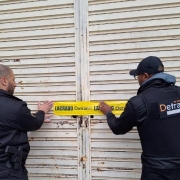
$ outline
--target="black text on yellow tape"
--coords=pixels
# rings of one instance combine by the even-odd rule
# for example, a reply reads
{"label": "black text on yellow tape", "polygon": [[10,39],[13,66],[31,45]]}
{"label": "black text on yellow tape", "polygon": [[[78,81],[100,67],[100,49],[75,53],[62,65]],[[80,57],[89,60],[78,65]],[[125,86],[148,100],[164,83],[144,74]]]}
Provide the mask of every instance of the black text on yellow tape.
{"label": "black text on yellow tape", "polygon": [[[63,116],[64,115],[71,115],[69,116],[76,115],[103,115],[101,111],[99,109],[99,102],[55,102],[54,105],[54,114],[57,115]],[[127,102],[125,101],[106,101],[107,104],[110,105],[113,111],[111,111],[115,114],[120,115],[124,110],[125,106]]]}

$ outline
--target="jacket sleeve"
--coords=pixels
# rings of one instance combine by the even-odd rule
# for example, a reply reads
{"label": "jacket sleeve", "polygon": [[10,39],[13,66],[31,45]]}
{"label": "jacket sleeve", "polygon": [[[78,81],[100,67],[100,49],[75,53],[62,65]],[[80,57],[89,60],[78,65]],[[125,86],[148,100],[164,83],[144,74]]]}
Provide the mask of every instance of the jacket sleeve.
{"label": "jacket sleeve", "polygon": [[124,111],[119,118],[115,118],[117,117],[112,113],[108,113],[106,116],[107,118],[107,122],[109,126],[113,133],[117,135],[120,134],[124,134],[128,132],[135,126],[136,126],[137,122],[136,112],[135,111],[134,107],[130,101],[128,101],[125,107]]}
{"label": "jacket sleeve", "polygon": [[44,117],[45,115],[44,111],[38,111],[37,113],[33,114],[31,114],[31,112],[29,108],[28,108],[26,104],[23,104],[19,110],[16,117],[17,128],[22,131],[31,131],[38,130],[42,125],[44,121]]}

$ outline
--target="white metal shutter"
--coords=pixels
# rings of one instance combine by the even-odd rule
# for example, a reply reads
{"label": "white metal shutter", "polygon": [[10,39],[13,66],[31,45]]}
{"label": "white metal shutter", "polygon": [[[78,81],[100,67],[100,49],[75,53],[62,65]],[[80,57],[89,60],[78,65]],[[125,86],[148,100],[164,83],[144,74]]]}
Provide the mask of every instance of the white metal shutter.
{"label": "white metal shutter", "polygon": [[[77,38],[79,29],[78,18],[74,17],[74,0],[59,1],[53,0],[47,0],[35,1],[31,0],[21,1],[4,1],[0,0],[0,62],[10,66],[14,71],[18,85],[15,91],[15,95],[27,102],[29,107],[34,113],[37,109],[37,102],[46,100],[61,101],[74,101],[79,99],[79,79],[76,77],[79,76],[79,71],[75,64],[79,64],[78,52],[78,44],[75,51],[75,38]],[[41,129],[36,132],[31,132],[29,137],[31,148],[30,154],[27,161],[27,166],[31,180],[44,180],[65,179],[78,180],[80,172],[78,160],[81,153],[79,145],[80,144],[81,136],[78,126],[77,120],[70,117],[54,116],[51,123],[43,125]]]}
{"label": "white metal shutter", "polygon": [[[153,0],[149,1],[139,0],[89,0],[89,49],[88,47],[89,54],[90,90],[89,92],[90,100],[127,100],[136,94],[138,87],[138,83],[129,76],[129,70],[136,68],[139,61],[150,55],[154,55],[160,57],[164,63],[166,72],[177,76],[178,85],[180,82],[180,60],[180,43],[179,39],[180,29],[180,17],[179,19],[180,4],[180,0]],[[139,138],[136,129],[123,136],[115,136],[110,131],[104,117],[97,117],[91,119],[90,130],[90,139],[89,160],[91,164],[90,175],[92,180],[107,180],[111,179],[126,180],[136,180],[140,179],[141,165],[140,157],[141,149]]]}

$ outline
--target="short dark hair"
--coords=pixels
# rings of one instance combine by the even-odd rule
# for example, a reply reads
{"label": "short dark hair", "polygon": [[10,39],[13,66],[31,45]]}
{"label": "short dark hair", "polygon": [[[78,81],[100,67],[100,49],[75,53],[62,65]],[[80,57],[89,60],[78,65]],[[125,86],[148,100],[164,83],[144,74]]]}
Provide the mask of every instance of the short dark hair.
{"label": "short dark hair", "polygon": [[9,74],[10,76],[11,68],[8,66],[0,64],[0,77],[7,77]]}

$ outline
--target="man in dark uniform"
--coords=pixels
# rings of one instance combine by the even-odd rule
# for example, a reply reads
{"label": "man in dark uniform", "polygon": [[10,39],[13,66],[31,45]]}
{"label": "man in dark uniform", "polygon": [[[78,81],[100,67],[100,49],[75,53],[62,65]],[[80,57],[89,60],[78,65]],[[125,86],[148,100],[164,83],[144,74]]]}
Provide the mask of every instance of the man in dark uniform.
{"label": "man in dark uniform", "polygon": [[110,106],[103,102],[101,102],[99,107],[102,112],[106,115],[108,124],[110,128],[114,134],[124,134],[131,130],[135,126],[137,127],[139,134],[141,142],[142,148],[142,153],[141,157],[143,168],[142,166],[142,171],[141,180],[180,180],[180,87],[175,85],[176,80],[174,76],[164,73],[164,67],[162,61],[157,57],[151,56],[142,60],[139,64],[136,70],[130,71],[130,75],[137,77],[140,87],[138,90],[137,95],[129,99],[127,103],[124,111],[120,117],[116,118],[112,111]]}
{"label": "man in dark uniform", "polygon": [[37,130],[43,125],[44,119],[48,117],[48,111],[53,107],[53,102],[49,101],[46,101],[42,104],[38,103],[38,112],[32,115],[31,112],[28,108],[26,102],[23,101],[14,96],[13,95],[16,84],[14,74],[12,70],[8,66],[0,65],[0,180],[28,180],[27,171],[25,167],[25,164],[30,148],[27,135],[27,132]]}

